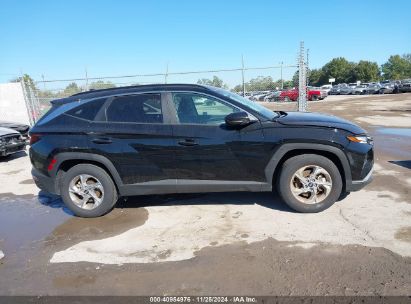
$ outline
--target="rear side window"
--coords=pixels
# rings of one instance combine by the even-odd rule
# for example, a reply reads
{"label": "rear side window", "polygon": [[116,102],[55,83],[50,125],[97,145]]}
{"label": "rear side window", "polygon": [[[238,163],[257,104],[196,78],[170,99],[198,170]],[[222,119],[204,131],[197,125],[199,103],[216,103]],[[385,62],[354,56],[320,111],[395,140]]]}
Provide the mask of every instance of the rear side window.
{"label": "rear side window", "polygon": [[102,98],[85,103],[67,112],[67,114],[73,116],[77,118],[88,120],[94,120],[94,119],[96,115],[103,105],[106,100],[106,98]]}
{"label": "rear side window", "polygon": [[161,94],[139,94],[137,95],[131,95],[115,97],[106,110],[106,118],[108,122],[145,123],[163,123],[163,115],[161,105]]}

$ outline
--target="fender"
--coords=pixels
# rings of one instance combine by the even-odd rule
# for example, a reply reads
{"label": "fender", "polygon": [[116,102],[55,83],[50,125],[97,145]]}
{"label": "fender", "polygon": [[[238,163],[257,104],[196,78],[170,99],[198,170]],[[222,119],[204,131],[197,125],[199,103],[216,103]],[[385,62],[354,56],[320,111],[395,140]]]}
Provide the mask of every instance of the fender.
{"label": "fender", "polygon": [[346,186],[352,184],[352,177],[348,160],[344,152],[340,149],[334,146],[326,145],[322,144],[300,143],[285,143],[276,151],[268,163],[265,169],[265,175],[267,182],[272,186],[273,176],[278,164],[284,155],[289,152],[295,150],[312,150],[329,152],[335,155],[340,161],[344,171],[345,181]]}
{"label": "fender", "polygon": [[116,185],[120,188],[123,184],[123,183],[116,169],[110,160],[104,156],[90,153],[76,152],[62,152],[55,155],[56,163],[53,169],[48,173],[52,176],[57,176],[58,170],[63,162],[69,160],[88,160],[100,163],[105,166],[113,178]]}

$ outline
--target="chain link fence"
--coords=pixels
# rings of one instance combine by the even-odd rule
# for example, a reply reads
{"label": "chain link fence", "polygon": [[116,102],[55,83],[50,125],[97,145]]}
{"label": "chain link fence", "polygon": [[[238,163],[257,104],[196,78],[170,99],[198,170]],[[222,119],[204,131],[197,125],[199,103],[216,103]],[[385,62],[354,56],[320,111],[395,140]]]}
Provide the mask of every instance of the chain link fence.
{"label": "chain link fence", "polygon": [[92,90],[129,86],[149,84],[178,83],[196,83],[221,87],[243,96],[255,102],[282,102],[286,101],[295,103],[295,110],[306,111],[306,57],[303,43],[301,43],[296,63],[290,64],[279,60],[277,65],[255,66],[247,66],[242,59],[238,67],[223,69],[214,69],[199,71],[172,71],[168,67],[164,73],[140,74],[113,76],[87,77],[87,72],[84,78],[38,80],[33,82],[23,81],[23,85],[27,104],[33,123],[49,109],[51,100],[67,97],[77,93]]}

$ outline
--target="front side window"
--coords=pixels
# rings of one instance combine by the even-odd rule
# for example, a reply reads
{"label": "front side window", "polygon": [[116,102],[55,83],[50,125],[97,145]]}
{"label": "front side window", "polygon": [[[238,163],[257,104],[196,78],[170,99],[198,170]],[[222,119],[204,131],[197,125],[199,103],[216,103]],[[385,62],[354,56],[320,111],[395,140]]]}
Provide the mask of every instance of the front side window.
{"label": "front side window", "polygon": [[173,101],[177,115],[177,120],[182,124],[196,124],[219,125],[225,122],[225,117],[230,114],[235,112],[239,112],[239,109],[218,99],[205,95],[194,93],[173,93]]}
{"label": "front side window", "polygon": [[163,115],[161,105],[161,94],[139,94],[137,95],[131,95],[115,97],[106,110],[106,120],[109,122],[138,123],[163,123]]}

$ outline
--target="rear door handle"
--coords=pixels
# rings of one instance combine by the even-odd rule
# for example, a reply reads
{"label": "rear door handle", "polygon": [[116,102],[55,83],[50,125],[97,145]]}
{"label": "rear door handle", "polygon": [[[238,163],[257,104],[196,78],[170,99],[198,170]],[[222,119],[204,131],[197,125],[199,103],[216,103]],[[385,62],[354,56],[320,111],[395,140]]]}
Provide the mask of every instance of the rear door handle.
{"label": "rear door handle", "polygon": [[197,143],[194,139],[184,139],[186,140],[179,141],[178,144],[184,146],[194,146],[198,145],[198,141]]}
{"label": "rear door handle", "polygon": [[91,142],[98,144],[108,144],[112,143],[112,140],[109,138],[96,138],[91,140],[93,141]]}

